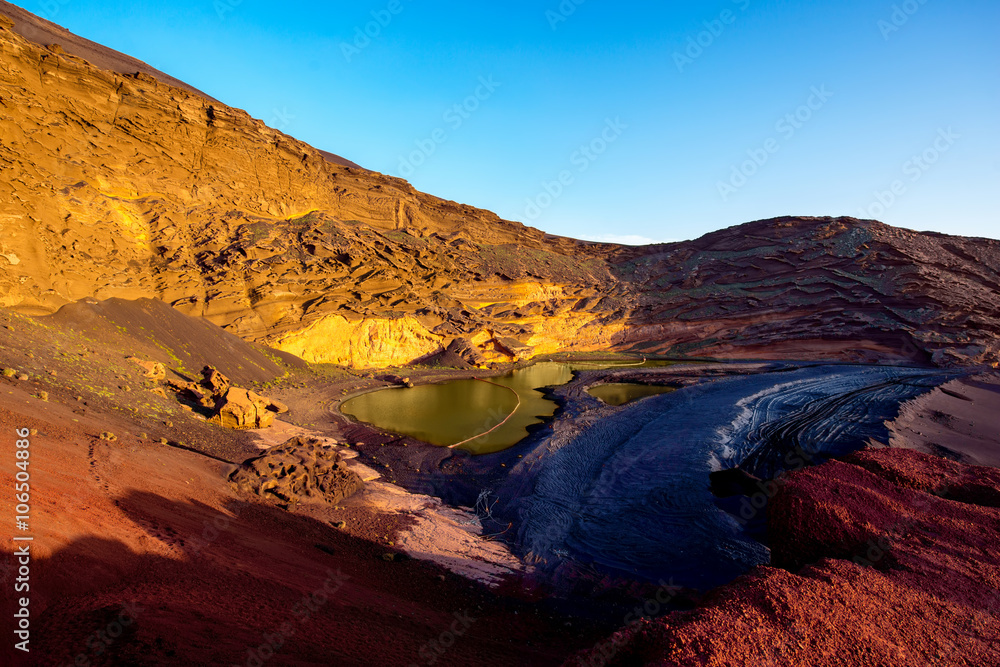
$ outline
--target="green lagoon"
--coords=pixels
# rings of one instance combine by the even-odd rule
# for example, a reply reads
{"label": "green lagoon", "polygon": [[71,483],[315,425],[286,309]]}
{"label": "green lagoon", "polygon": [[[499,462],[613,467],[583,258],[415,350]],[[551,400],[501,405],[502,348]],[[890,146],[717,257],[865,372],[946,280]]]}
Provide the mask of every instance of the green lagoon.
{"label": "green lagoon", "polygon": [[653,367],[670,365],[677,362],[653,360],[641,363],[615,362],[565,362],[543,361],[514,371],[504,376],[480,380],[470,379],[406,388],[390,388],[364,394],[346,401],[340,410],[355,419],[389,431],[413,437],[437,446],[449,446],[466,441],[461,447],[475,454],[486,454],[506,449],[526,437],[530,426],[540,423],[554,415],[558,405],[543,395],[541,388],[562,385],[572,380],[574,371],[605,369],[619,367]]}
{"label": "green lagoon", "polygon": [[594,386],[587,390],[589,394],[612,406],[620,406],[645,397],[667,393],[675,391],[675,387],[646,385],[634,383],[610,383]]}

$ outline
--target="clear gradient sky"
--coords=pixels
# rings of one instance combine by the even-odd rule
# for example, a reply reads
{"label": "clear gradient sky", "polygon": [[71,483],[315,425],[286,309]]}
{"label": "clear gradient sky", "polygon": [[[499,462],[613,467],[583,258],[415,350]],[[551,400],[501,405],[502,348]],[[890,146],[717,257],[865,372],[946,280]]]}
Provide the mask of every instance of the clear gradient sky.
{"label": "clear gradient sky", "polygon": [[422,191],[484,208],[557,234],[601,240],[679,240],[747,221],[786,214],[871,216],[900,227],[1000,238],[1000,3],[995,0],[716,0],[700,2],[643,2],[587,0],[488,3],[399,0],[324,2],[233,0],[20,0],[15,3],[88,38],[140,59],[302,140],[381,172],[405,177]]}

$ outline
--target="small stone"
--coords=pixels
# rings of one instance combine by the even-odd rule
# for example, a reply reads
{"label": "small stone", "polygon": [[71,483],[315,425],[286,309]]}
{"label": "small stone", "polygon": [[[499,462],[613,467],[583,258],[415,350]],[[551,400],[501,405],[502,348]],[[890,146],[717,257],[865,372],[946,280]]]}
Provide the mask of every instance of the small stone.
{"label": "small stone", "polygon": [[335,528],[342,529],[346,528],[346,524],[347,525],[345,521],[337,521],[332,524]]}
{"label": "small stone", "polygon": [[14,377],[18,374],[17,373],[14,369],[6,368],[8,369],[3,369],[2,373],[3,377],[10,378]]}
{"label": "small stone", "polygon": [[57,372],[55,370],[52,370],[48,371],[48,373],[49,375],[54,377],[57,376]]}
{"label": "small stone", "polygon": [[168,445],[169,443],[169,441],[165,438],[160,438],[159,442],[161,443],[159,444]]}
{"label": "small stone", "polygon": [[38,434],[38,430],[33,428],[31,430],[30,428],[29,434],[33,436]]}
{"label": "small stone", "polygon": [[148,439],[148,434],[144,433],[140,433],[139,435],[139,439],[144,440]]}
{"label": "small stone", "polygon": [[26,373],[22,373],[18,375],[17,375],[16,379],[20,381],[26,381],[30,379],[29,375],[25,374]]}
{"label": "small stone", "polygon": [[75,399],[78,402],[82,402],[84,401],[84,397],[82,396],[76,396]]}
{"label": "small stone", "polygon": [[164,424],[166,427],[171,428],[173,427],[173,423],[170,421],[165,421]]}
{"label": "small stone", "polygon": [[49,396],[48,392],[44,391],[39,391],[36,395],[37,398],[43,401],[47,401],[49,400]]}
{"label": "small stone", "polygon": [[110,432],[102,432],[100,436],[101,439],[106,441],[113,442],[118,440],[117,436]]}
{"label": "small stone", "polygon": [[130,355],[127,359],[142,368],[144,377],[153,380],[163,380],[166,376],[166,371],[165,366],[161,363],[153,361],[146,361]]}

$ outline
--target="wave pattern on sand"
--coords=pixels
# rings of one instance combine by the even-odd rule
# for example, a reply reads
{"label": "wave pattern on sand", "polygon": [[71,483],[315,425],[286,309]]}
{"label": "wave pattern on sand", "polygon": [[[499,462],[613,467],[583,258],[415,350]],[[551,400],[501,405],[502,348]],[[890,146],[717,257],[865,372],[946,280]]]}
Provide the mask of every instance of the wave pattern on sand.
{"label": "wave pattern on sand", "polygon": [[598,566],[600,570],[653,579],[672,577],[675,584],[709,589],[769,560],[768,549],[745,533],[742,523],[719,508],[710,492],[708,476],[712,470],[742,462],[759,471],[776,471],[788,452],[807,443],[817,454],[813,461],[861,447],[869,437],[885,438],[884,420],[893,417],[900,402],[924,392],[954,376],[940,371],[892,367],[827,365],[721,379],[644,400],[571,436],[560,448],[533,463],[533,490],[514,505],[520,522],[519,543],[529,561],[555,575]]}

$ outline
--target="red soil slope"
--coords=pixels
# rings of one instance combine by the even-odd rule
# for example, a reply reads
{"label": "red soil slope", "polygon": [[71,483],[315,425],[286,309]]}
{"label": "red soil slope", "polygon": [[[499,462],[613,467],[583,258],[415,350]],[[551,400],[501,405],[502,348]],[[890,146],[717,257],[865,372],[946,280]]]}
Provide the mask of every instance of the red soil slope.
{"label": "red soil slope", "polygon": [[913,451],[886,449],[867,451],[792,475],[769,506],[774,564],[801,568],[796,571],[763,567],[708,595],[700,609],[636,623],[566,664],[733,666],[740,665],[808,665],[837,667],[972,666],[1000,665],[1000,470],[967,466]]}

